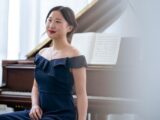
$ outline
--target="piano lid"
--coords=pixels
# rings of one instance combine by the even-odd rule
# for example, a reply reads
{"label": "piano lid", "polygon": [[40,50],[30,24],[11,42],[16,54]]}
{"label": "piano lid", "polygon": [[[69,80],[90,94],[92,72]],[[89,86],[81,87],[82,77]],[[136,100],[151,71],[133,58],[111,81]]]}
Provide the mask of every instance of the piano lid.
{"label": "piano lid", "polygon": [[115,22],[122,14],[127,7],[128,3],[126,0],[98,0],[93,2],[95,2],[89,9],[85,9],[83,13],[79,16],[81,17],[77,17],[78,27],[76,32],[80,33],[83,32],[102,32]]}

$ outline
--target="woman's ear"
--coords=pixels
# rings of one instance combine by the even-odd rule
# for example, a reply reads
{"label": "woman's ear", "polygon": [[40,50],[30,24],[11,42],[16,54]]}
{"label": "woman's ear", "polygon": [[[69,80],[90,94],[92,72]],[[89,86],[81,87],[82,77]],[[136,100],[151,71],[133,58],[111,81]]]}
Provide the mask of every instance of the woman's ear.
{"label": "woman's ear", "polygon": [[69,25],[68,28],[68,32],[71,32],[73,30],[73,26]]}

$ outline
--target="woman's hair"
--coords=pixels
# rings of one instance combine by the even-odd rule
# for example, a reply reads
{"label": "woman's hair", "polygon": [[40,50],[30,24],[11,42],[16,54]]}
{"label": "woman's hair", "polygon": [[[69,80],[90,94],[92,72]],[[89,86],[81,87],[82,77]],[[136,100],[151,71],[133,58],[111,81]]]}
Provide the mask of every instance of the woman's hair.
{"label": "woman's hair", "polygon": [[59,11],[62,15],[69,25],[73,27],[71,32],[67,33],[67,39],[70,44],[71,42],[71,41],[73,34],[76,30],[77,26],[77,21],[76,21],[74,13],[72,9],[68,7],[60,6],[55,6],[57,7],[53,7],[48,13],[46,17],[45,23],[46,21],[47,23],[47,20],[50,15],[53,11]]}

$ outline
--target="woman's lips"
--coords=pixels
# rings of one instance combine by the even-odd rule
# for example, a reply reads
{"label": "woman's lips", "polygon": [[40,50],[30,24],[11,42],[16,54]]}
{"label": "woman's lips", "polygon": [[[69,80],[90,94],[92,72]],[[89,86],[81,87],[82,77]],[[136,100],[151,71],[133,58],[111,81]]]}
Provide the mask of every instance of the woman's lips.
{"label": "woman's lips", "polygon": [[48,30],[48,32],[52,34],[56,33],[56,31],[52,30]]}

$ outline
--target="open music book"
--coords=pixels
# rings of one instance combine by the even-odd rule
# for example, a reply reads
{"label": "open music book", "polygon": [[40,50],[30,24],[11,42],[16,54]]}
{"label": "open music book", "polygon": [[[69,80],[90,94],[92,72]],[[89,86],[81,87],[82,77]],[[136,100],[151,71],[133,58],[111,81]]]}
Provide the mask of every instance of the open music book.
{"label": "open music book", "polygon": [[119,35],[114,34],[102,33],[98,33],[91,32],[87,33],[78,33],[74,34],[71,44],[81,52],[81,54],[85,55],[86,59],[88,64],[92,64],[107,65],[115,65],[117,61],[119,51],[120,43],[121,39]]}

